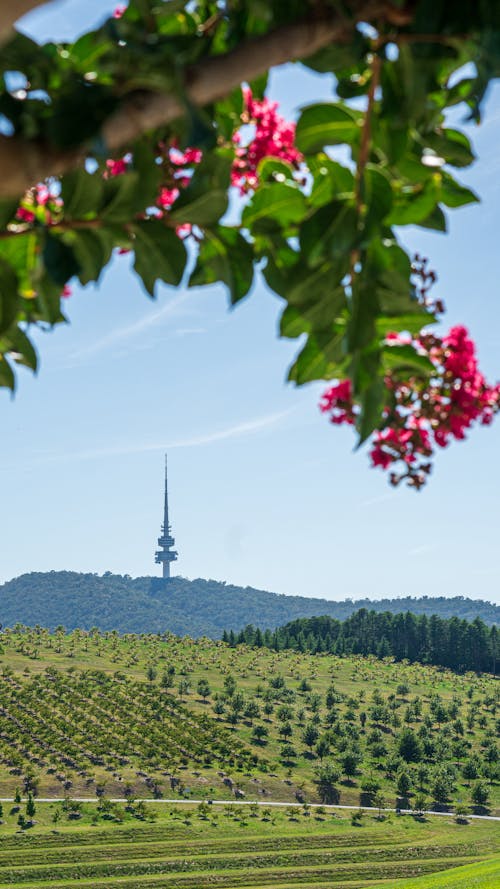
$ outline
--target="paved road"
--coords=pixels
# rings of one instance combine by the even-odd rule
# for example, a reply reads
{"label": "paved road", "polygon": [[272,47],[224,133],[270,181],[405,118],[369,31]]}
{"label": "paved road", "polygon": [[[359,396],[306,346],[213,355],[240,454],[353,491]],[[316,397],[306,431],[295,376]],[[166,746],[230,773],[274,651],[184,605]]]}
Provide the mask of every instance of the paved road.
{"label": "paved road", "polygon": [[[212,800],[211,805],[235,806],[256,805],[264,807],[280,807],[287,808],[292,807],[303,808],[303,804],[298,802],[287,802],[252,800],[240,800],[230,799],[228,800]],[[309,808],[323,808],[330,811],[339,810],[352,810],[357,811],[361,809],[366,812],[379,812],[378,808],[347,805],[333,805],[317,803],[308,803]],[[154,799],[148,798],[141,800],[145,803],[153,803],[175,805],[196,805],[202,802],[208,803],[207,799]],[[500,816],[494,816],[467,814],[466,818],[500,822]],[[449,817],[453,812],[425,810],[423,814],[442,817]],[[70,797],[74,802],[93,803],[99,802],[95,796],[86,798],[82,797]],[[403,814],[415,814],[411,809],[404,809],[384,808],[380,811],[393,813],[397,811]],[[36,802],[52,803],[57,802],[63,802],[65,798],[46,798],[36,797]],[[130,801],[126,798],[110,798],[110,802],[125,803]],[[13,803],[12,797],[8,798],[0,798],[1,803]]]}

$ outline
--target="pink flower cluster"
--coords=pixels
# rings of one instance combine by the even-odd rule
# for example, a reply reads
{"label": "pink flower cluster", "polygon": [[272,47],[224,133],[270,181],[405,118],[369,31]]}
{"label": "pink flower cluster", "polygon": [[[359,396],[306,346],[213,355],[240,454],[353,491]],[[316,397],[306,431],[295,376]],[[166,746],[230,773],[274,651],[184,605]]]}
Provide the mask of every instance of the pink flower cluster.
{"label": "pink flower cluster", "polygon": [[258,186],[258,164],[263,158],[270,157],[279,158],[298,168],[303,156],[294,145],[295,135],[295,124],[286,121],[278,112],[278,104],[265,98],[260,101],[253,98],[252,91],[248,88],[243,88],[244,109],[242,116],[242,124],[252,124],[256,129],[252,140],[245,146],[241,146],[241,135],[239,131],[233,135],[236,156],[232,168],[231,179],[232,185],[237,187],[242,195]]}
{"label": "pink flower cluster", "polygon": [[351,425],[355,423],[357,414],[356,412],[352,394],[352,385],[350,379],[346,379],[329,388],[323,395],[321,399],[320,406],[321,411],[330,414],[330,422],[336,425],[340,425],[344,423]]}
{"label": "pink flower cluster", "polygon": [[22,223],[34,223],[37,218],[39,222],[49,225],[53,223],[60,212],[63,203],[61,199],[51,192],[49,188],[44,184],[39,184],[27,192],[16,212],[15,219]]}
{"label": "pink flower cluster", "polygon": [[118,176],[126,173],[129,168],[131,160],[131,156],[126,156],[115,160],[110,158],[106,162],[106,170],[104,174],[105,178]]}
{"label": "pink flower cluster", "polygon": [[[395,373],[387,376],[385,382],[389,393],[389,401],[383,413],[383,427],[373,433],[370,455],[372,465],[384,469],[404,467],[391,473],[390,480],[395,486],[404,479],[417,490],[424,484],[431,469],[430,459],[434,446],[445,447],[452,439],[463,440],[466,432],[475,421],[488,426],[500,408],[500,384],[489,386],[478,367],[475,345],[464,326],[454,326],[444,338],[422,333],[418,338],[396,334],[387,334],[386,345],[412,345],[419,353],[427,356],[436,369],[429,381],[416,376],[403,379]],[[320,403],[321,411],[328,414],[333,424],[354,423],[361,410],[352,395],[350,380],[344,380],[333,386],[324,393]]]}
{"label": "pink flower cluster", "polygon": [[168,181],[167,185],[161,187],[157,201],[157,205],[161,211],[169,211],[178,198],[181,190],[189,185],[192,173],[192,168],[200,162],[202,158],[202,150],[195,148],[188,148],[183,152],[174,147],[169,147],[164,154],[165,159],[163,166],[167,173],[167,177]]}

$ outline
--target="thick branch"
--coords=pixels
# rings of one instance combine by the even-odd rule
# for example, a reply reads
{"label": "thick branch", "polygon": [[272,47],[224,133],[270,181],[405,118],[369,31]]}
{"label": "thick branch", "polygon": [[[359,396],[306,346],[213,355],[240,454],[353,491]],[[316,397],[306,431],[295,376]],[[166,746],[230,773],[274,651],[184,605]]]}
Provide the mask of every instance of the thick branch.
{"label": "thick branch", "polygon": [[0,44],[4,43],[12,37],[13,33],[13,27],[17,20],[35,8],[48,2],[48,0],[15,0],[15,2],[0,4]]}
{"label": "thick branch", "polygon": [[[209,58],[188,69],[186,73],[186,91],[189,99],[194,105],[203,106],[226,95],[244,81],[249,81],[262,74],[270,68],[297,59],[306,58],[332,42],[344,42],[352,38],[353,21],[333,12],[329,20],[305,21],[282,27],[261,37],[247,41],[228,54]],[[36,144],[13,138],[0,137],[0,197],[15,196],[50,175],[60,175],[85,159],[85,147],[71,152],[58,152]],[[103,138],[111,153],[115,153],[131,143],[142,134],[167,123],[182,115],[185,110],[179,98],[172,94],[146,94],[139,99],[130,100],[106,122],[103,128]],[[392,24],[394,14],[401,16],[402,12],[383,0],[351,0],[355,21],[385,20]],[[25,0],[26,5],[37,6],[37,0]]]}

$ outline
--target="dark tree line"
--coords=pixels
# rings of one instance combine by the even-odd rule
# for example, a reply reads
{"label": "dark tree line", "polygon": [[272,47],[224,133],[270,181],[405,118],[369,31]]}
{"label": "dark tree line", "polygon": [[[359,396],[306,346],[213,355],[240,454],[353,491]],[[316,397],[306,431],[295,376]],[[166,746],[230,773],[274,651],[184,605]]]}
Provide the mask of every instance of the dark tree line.
{"label": "dark tree line", "polygon": [[254,646],[265,646],[276,650],[291,649],[304,652],[318,653],[375,655],[380,658],[388,657],[446,667],[459,672],[467,671],[490,672],[496,675],[499,648],[497,626],[489,627],[477,617],[471,622],[455,617],[444,619],[435,615],[393,614],[389,612],[379,613],[362,608],[342,622],[327,616],[297,619],[271,632],[249,625],[237,634],[225,631],[222,639],[232,645],[245,643]]}

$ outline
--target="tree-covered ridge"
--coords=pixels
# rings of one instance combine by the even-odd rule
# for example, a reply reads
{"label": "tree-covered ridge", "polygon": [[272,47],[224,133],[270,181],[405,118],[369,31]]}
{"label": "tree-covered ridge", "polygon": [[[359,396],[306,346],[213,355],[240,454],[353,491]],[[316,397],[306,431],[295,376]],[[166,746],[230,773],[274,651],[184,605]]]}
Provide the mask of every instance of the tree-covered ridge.
{"label": "tree-covered ridge", "polygon": [[[372,600],[368,599],[333,601],[322,598],[281,595],[248,587],[244,588],[212,580],[173,577],[166,586],[151,577],[132,578],[107,572],[103,576],[66,571],[27,573],[0,586],[0,622],[5,626],[20,622],[27,625],[39,624],[53,629],[61,624],[68,628],[115,630],[123,633],[136,632],[162,632],[169,630],[180,635],[220,637],[225,629],[237,632],[249,624],[272,630],[297,618],[327,615],[343,621],[362,606],[374,611],[407,612],[472,620],[479,616],[487,625],[500,622],[500,606],[488,602],[458,597],[431,597]],[[332,596],[339,593],[332,589]]]}
{"label": "tree-covered ridge", "polygon": [[298,619],[272,632],[249,626],[236,635],[232,631],[223,633],[223,640],[231,644],[246,644],[259,647],[264,646],[277,650],[292,649],[296,651],[318,653],[375,655],[380,658],[393,657],[398,661],[405,660],[446,667],[460,672],[469,671],[497,673],[500,656],[500,643],[496,625],[489,627],[477,617],[472,623],[455,617],[444,619],[434,614],[429,618],[425,614],[418,616],[409,612],[403,614],[379,613],[362,608],[342,622],[327,616]]}

